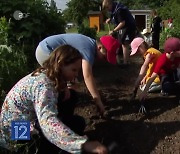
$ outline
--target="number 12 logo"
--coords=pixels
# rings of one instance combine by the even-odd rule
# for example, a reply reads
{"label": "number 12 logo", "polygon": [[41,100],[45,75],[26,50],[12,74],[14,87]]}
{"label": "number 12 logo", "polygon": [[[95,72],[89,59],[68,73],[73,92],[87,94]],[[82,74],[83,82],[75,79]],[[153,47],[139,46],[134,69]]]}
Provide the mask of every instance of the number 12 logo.
{"label": "number 12 logo", "polygon": [[11,124],[11,139],[14,140],[30,140],[30,122],[28,121],[12,121]]}

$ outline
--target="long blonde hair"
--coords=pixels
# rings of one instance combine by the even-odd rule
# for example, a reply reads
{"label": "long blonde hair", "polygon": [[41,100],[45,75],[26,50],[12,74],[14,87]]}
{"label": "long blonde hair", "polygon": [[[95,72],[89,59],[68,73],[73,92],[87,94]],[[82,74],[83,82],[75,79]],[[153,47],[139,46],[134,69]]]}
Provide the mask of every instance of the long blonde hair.
{"label": "long blonde hair", "polygon": [[78,50],[73,47],[69,45],[63,45],[59,47],[58,47],[51,53],[49,58],[44,62],[42,66],[35,70],[32,74],[32,76],[34,76],[38,73],[44,72],[51,81],[53,81],[55,88],[58,91],[60,91],[66,87],[66,81],[63,79],[62,70],[61,71],[62,66],[71,64],[75,62],[80,59],[82,59],[82,57]]}

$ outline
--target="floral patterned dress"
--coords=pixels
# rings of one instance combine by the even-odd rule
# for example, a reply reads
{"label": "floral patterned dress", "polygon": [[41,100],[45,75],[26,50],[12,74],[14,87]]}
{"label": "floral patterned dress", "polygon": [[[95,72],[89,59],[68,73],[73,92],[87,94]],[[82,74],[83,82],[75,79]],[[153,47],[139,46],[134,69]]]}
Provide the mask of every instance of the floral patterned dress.
{"label": "floral patterned dress", "polygon": [[11,150],[16,149],[16,141],[11,141],[11,122],[17,120],[30,120],[30,130],[31,134],[33,133],[37,133],[37,130],[35,128],[35,121],[39,120],[38,121],[41,129],[46,138],[52,143],[58,147],[62,149],[71,153],[81,153],[81,145],[87,141],[87,136],[80,136],[76,134],[69,128],[60,121],[57,117],[57,100],[58,94],[55,89],[52,82],[44,73],[40,73],[39,75],[33,76],[30,74],[20,80],[10,91],[7,95],[4,102],[1,110],[0,119],[0,146]]}

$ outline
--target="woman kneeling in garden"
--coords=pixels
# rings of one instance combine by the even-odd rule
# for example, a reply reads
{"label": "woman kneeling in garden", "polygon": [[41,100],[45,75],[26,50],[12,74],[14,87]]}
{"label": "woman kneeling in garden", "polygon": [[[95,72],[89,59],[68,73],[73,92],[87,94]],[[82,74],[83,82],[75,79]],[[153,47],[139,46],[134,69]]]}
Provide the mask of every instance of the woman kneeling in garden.
{"label": "woman kneeling in garden", "polygon": [[[1,146],[11,151],[15,151],[19,153],[23,152],[24,146],[28,147],[28,153],[45,153],[59,153],[60,151],[66,153],[81,153],[82,150],[92,153],[105,154],[107,149],[97,141],[87,141],[87,136],[82,136],[85,126],[85,122],[83,118],[74,114],[73,112],[77,101],[75,93],[72,89],[70,95],[74,97],[67,100],[62,99],[66,94],[68,90],[67,86],[67,82],[76,78],[81,67],[82,58],[80,53],[74,48],[68,45],[64,45],[57,48],[43,64],[43,65],[32,73],[21,79],[10,91],[7,95],[3,104],[0,119],[0,146]],[[12,128],[11,123],[17,121],[30,121],[30,140],[12,140]]]}

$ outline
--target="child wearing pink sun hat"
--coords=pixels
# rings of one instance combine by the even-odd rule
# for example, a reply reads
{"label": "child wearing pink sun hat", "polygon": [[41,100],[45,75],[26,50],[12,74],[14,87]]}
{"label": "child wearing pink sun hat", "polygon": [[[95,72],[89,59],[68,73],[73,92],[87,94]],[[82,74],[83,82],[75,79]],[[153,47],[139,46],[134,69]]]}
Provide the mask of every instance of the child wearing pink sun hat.
{"label": "child wearing pink sun hat", "polygon": [[[137,80],[136,80],[134,88],[133,93],[136,93],[139,86],[140,84],[140,88],[142,91],[147,82],[151,76],[153,72],[154,67],[157,61],[157,60],[161,54],[161,52],[154,48],[149,48],[148,44],[145,42],[143,38],[139,37],[136,37],[131,43],[131,49],[132,51],[130,55],[132,56],[138,54],[139,54],[143,57],[144,61],[143,65],[141,67]],[[160,91],[160,81],[159,77],[157,77],[150,87],[148,91],[151,92]]]}

